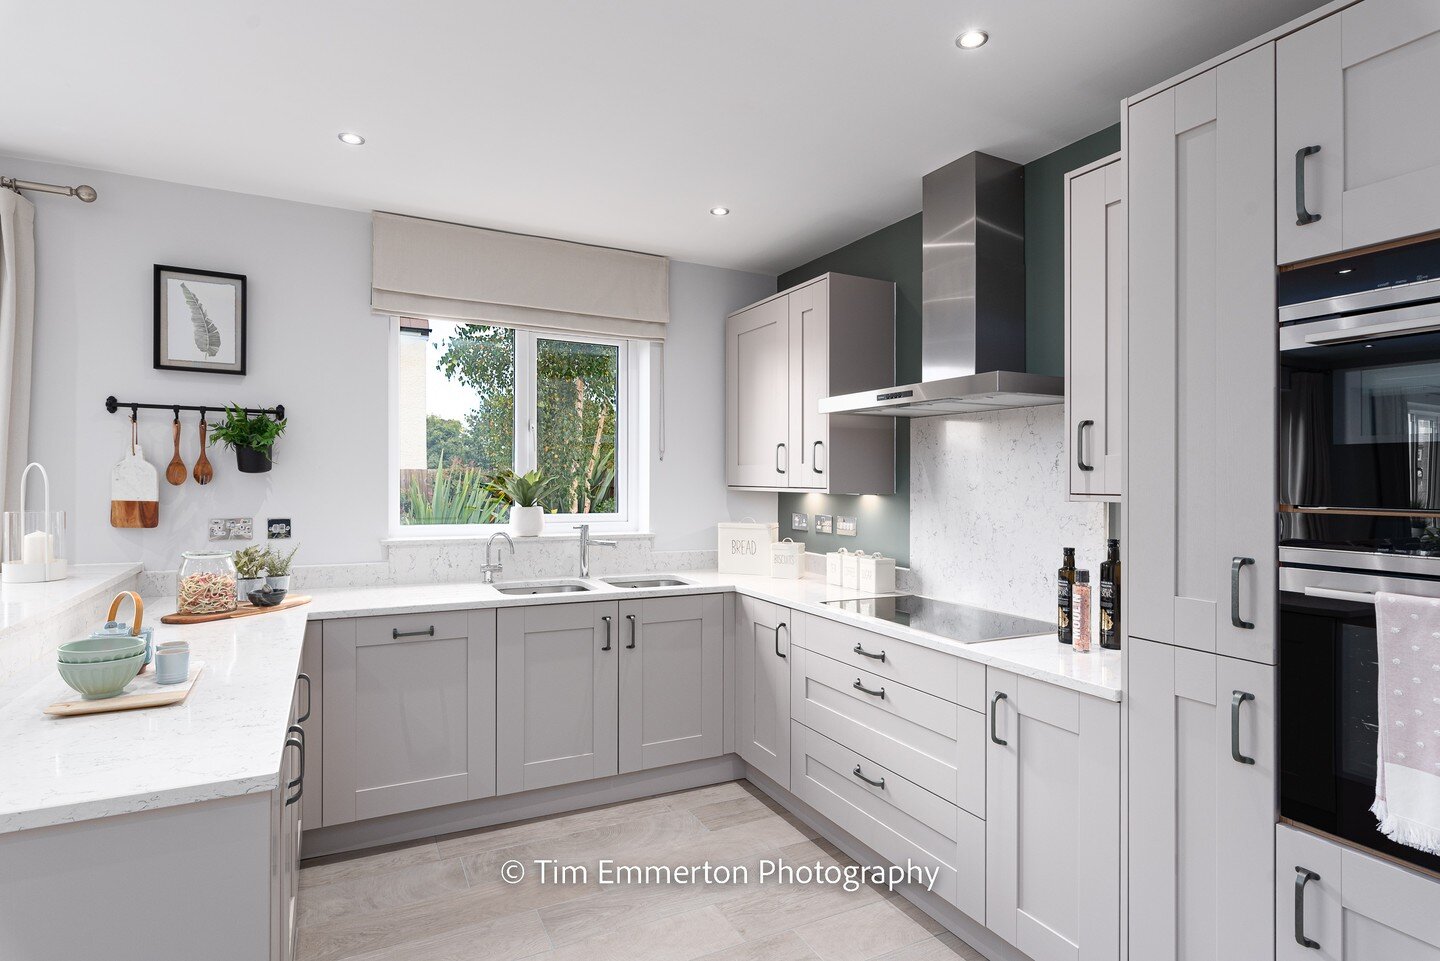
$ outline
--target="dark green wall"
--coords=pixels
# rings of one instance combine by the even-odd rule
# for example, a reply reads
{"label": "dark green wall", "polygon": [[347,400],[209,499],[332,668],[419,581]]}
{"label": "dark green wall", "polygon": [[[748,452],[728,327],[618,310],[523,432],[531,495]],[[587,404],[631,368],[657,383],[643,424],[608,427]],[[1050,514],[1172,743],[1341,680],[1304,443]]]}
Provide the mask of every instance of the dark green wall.
{"label": "dark green wall", "polygon": [[[1120,149],[1118,123],[1025,166],[1026,288],[1027,369],[1034,373],[1063,374],[1064,333],[1063,298],[1063,174]],[[779,533],[805,542],[809,551],[822,553],[842,547],[881,552],[909,566],[909,420],[897,418],[896,493],[891,496],[863,495],[780,494],[779,501]],[[894,281],[897,286],[896,347],[896,383],[908,383],[921,379],[921,217],[918,213],[780,275],[776,290],[782,290],[829,271]],[[858,536],[842,538],[813,532],[813,514],[857,516]],[[790,526],[792,511],[810,514],[812,530],[796,532]]]}

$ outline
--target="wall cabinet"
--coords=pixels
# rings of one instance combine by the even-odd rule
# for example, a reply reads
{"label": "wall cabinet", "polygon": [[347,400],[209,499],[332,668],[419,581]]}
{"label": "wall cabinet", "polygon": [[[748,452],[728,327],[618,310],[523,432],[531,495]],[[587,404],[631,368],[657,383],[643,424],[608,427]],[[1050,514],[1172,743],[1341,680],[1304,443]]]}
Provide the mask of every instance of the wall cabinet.
{"label": "wall cabinet", "polygon": [[1069,495],[1072,500],[1119,501],[1122,489],[1123,387],[1127,257],[1124,167],[1117,154],[1065,175],[1066,236],[1065,271],[1066,337],[1066,398]]}
{"label": "wall cabinet", "polygon": [[1440,881],[1285,825],[1275,827],[1275,961],[1440,961],[1440,916],[1435,909],[1440,900]]}
{"label": "wall cabinet", "polygon": [[894,283],[831,273],[826,274],[728,316],[725,327],[727,485],[746,488],[885,494],[894,493],[894,418],[859,415],[822,415],[818,403],[827,396],[894,384]]}
{"label": "wall cabinet", "polygon": [[[987,671],[991,714],[986,759],[986,926],[1027,955],[1038,960],[1114,961],[1120,957],[1120,705],[989,667]],[[1159,958],[1132,948],[1131,958]]]}
{"label": "wall cabinet", "polygon": [[1128,107],[1126,156],[1129,245],[1127,501],[1126,621],[1130,634],[1200,650],[1274,663],[1276,623],[1276,454],[1277,336],[1273,250],[1274,47],[1268,44]]}
{"label": "wall cabinet", "polygon": [[1288,263],[1440,229],[1440,115],[1434,110],[1433,95],[1440,68],[1440,6],[1428,0],[1365,0],[1278,40],[1276,47],[1276,103],[1275,200],[1278,263]]}
{"label": "wall cabinet", "polygon": [[332,825],[495,795],[496,611],[486,610],[332,620],[324,623],[323,821]]}
{"label": "wall cabinet", "polygon": [[790,786],[791,688],[789,655],[793,631],[794,615],[787,609],[747,597],[736,596],[736,716],[738,753],[745,761],[788,790]]}
{"label": "wall cabinet", "polygon": [[1125,701],[1128,741],[1129,957],[1153,960],[1267,958],[1273,949],[1272,858],[1277,768],[1275,669],[1267,665],[1133,638],[1129,640]]}

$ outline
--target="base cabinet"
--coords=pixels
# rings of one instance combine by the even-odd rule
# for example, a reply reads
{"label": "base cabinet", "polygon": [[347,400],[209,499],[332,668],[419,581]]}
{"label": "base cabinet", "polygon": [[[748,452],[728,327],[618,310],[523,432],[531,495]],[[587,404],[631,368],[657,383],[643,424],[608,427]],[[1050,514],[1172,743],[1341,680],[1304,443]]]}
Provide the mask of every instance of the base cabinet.
{"label": "base cabinet", "polygon": [[791,689],[789,651],[795,617],[788,609],[747,597],[736,596],[736,715],[738,752],[744,760],[787,789],[791,788]]}
{"label": "base cabinet", "polygon": [[722,595],[694,595],[623,602],[618,606],[623,641],[619,654],[619,771],[624,773],[719,756],[724,752],[724,616]]}
{"label": "base cabinet", "polygon": [[1284,824],[1275,827],[1275,961],[1440,961],[1440,881]]}

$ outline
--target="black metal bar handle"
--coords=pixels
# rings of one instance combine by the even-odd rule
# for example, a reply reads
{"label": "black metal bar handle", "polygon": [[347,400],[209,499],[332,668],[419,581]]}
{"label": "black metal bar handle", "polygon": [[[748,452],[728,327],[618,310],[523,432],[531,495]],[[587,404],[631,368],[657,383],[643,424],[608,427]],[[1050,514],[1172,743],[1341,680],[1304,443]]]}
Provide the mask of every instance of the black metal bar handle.
{"label": "black metal bar handle", "polygon": [[[786,468],[781,466],[781,457],[782,453],[787,451],[785,443],[777,443],[775,455],[776,459],[776,469],[778,473],[783,474],[787,473]],[[786,460],[788,464],[788,451]]]}
{"label": "black metal bar handle", "polygon": [[816,440],[812,446],[812,471],[817,474],[823,474],[824,472],[818,465],[819,453],[823,446],[823,442]]}
{"label": "black metal bar handle", "polygon": [[299,752],[299,772],[297,777],[286,784],[287,791],[292,788],[296,789],[294,795],[286,798],[284,805],[288,806],[299,801],[303,795],[303,784],[305,772],[305,733],[303,728],[298,725],[291,725],[287,731],[286,747],[293,746],[297,747]]}
{"label": "black metal bar handle", "polygon": [[1307,882],[1321,880],[1318,874],[1297,864],[1294,892],[1295,907],[1294,912],[1294,935],[1296,943],[1303,947],[1311,949],[1319,949],[1321,945],[1304,934],[1304,893]]}
{"label": "black metal bar handle", "polygon": [[1092,472],[1095,466],[1085,463],[1083,456],[1083,441],[1084,433],[1087,427],[1093,427],[1095,421],[1087,419],[1079,422],[1076,429],[1075,452],[1077,467],[1083,472]]}
{"label": "black metal bar handle", "polygon": [[305,709],[303,714],[295,720],[297,724],[302,724],[308,720],[311,716],[312,708],[312,684],[311,679],[308,674],[301,672],[297,676],[297,687],[300,681],[304,681],[306,694],[305,701]]}
{"label": "black metal bar handle", "polygon": [[609,616],[601,616],[605,626],[605,644],[600,650],[603,652],[612,650],[611,636],[612,626],[612,618]]}
{"label": "black metal bar handle", "polygon": [[403,632],[398,629],[392,629],[392,639],[398,639],[406,637],[425,636],[434,637],[435,629],[432,624],[426,630],[405,631]]}
{"label": "black metal bar handle", "polygon": [[779,641],[780,631],[785,630],[787,637],[787,648],[789,645],[789,638],[790,630],[786,622],[781,622],[776,626],[775,637],[775,654],[781,658],[787,658],[786,654],[781,652]]}
{"label": "black metal bar handle", "polygon": [[863,649],[860,643],[857,643],[853,649],[854,653],[882,662],[886,662],[886,652],[882,650],[879,654],[869,652]]}
{"label": "black metal bar handle", "polygon": [[627,614],[626,618],[630,623],[630,643],[626,645],[626,649],[634,649],[637,645],[637,632],[638,628],[635,614]]}
{"label": "black metal bar handle", "polygon": [[855,777],[872,786],[883,789],[885,785],[885,781],[884,776],[877,781],[870,779],[863,774],[861,766],[857,764],[852,773]]}
{"label": "black metal bar handle", "polygon": [[868,695],[877,697],[884,699],[886,695],[883,687],[878,691],[869,689],[864,686],[858,677],[853,684],[853,688],[858,690]]}
{"label": "black metal bar handle", "polygon": [[1240,751],[1240,711],[1242,704],[1246,701],[1253,701],[1256,697],[1251,693],[1235,690],[1232,697],[1231,712],[1231,751],[1232,759],[1238,763],[1249,765],[1254,765],[1256,762],[1254,758],[1243,755]]}
{"label": "black metal bar handle", "polygon": [[1242,569],[1246,566],[1255,565],[1254,558],[1236,556],[1232,559],[1231,574],[1231,621],[1233,626],[1240,629],[1252,630],[1256,627],[1253,622],[1243,620],[1240,615],[1240,578]]}
{"label": "black metal bar handle", "polygon": [[1319,145],[1304,146],[1297,150],[1295,156],[1295,192],[1296,226],[1305,226],[1322,220],[1321,214],[1309,212],[1306,206],[1305,159],[1321,150]]}
{"label": "black metal bar handle", "polygon": [[1000,700],[1007,699],[1008,695],[1003,692],[995,691],[990,702],[990,738],[993,743],[1000,746],[1008,746],[1008,741],[998,737],[997,726],[997,705]]}
{"label": "black metal bar handle", "polygon": [[[179,411],[199,412],[203,416],[208,412],[219,412],[225,409],[227,405],[182,405],[130,402],[120,402],[112,395],[105,399],[105,409],[112,414],[123,408],[128,408],[134,417],[139,409],[154,410],[168,410],[173,412],[178,420]],[[271,408],[242,408],[246,414],[273,414],[279,420],[285,419],[285,405],[277,405]]]}

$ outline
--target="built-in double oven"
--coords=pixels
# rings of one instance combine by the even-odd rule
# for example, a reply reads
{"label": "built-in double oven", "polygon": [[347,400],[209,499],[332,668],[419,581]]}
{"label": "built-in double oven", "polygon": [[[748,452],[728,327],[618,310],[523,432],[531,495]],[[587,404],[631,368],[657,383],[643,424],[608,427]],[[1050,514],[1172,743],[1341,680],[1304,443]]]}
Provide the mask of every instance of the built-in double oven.
{"label": "built-in double oven", "polygon": [[1394,843],[1380,833],[1370,808],[1375,798],[1378,725],[1378,674],[1374,593],[1382,591],[1440,597],[1440,239],[1282,272],[1278,279],[1280,364],[1279,484],[1280,604],[1280,801],[1281,817],[1440,875],[1440,857]]}

